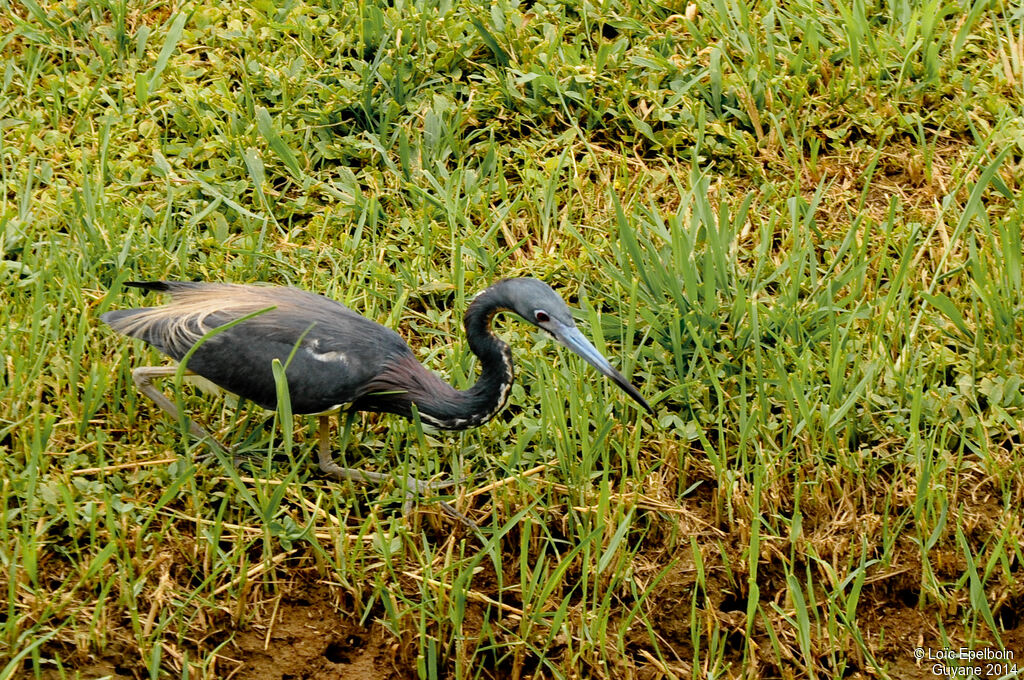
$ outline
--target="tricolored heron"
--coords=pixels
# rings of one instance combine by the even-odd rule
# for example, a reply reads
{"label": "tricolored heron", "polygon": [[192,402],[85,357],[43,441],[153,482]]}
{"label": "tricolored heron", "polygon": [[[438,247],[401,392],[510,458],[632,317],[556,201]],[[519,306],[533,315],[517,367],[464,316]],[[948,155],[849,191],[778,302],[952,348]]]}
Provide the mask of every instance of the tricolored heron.
{"label": "tricolored heron", "polygon": [[[328,443],[328,416],[338,410],[387,412],[411,418],[414,406],[423,422],[440,429],[460,430],[478,426],[495,416],[505,404],[514,375],[510,347],[491,332],[491,320],[499,311],[511,311],[548,333],[613,381],[648,412],[654,412],[636,388],[606,360],[576,327],[567,304],[546,284],[532,277],[501,280],[474,297],[463,319],[471,351],[479,358],[482,373],[470,389],[456,390],[420,364],[399,334],[324,296],[289,287],[192,282],[129,282],[125,285],[171,294],[171,303],[162,306],[115,310],[99,317],[118,332],[141,339],[178,362],[208,333],[250,314],[255,315],[205,339],[188,359],[187,369],[226,390],[268,409],[277,407],[277,388],[271,365],[276,357],[286,368],[287,383],[293,414],[320,414],[318,461],[321,471],[335,479],[379,483],[392,478],[386,475],[340,466],[333,460]],[[174,366],[136,367],[132,376],[139,389],[173,417],[179,415],[176,406],[151,382],[177,373]],[[226,448],[196,423],[189,423],[191,433],[226,452]],[[416,491],[435,487],[411,478],[405,483]]]}

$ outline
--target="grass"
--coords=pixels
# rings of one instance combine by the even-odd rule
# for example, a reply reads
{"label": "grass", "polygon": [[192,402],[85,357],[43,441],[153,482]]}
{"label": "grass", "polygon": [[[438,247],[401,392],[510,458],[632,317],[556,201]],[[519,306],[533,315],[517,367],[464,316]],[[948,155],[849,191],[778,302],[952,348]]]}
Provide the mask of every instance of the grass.
{"label": "grass", "polygon": [[[934,661],[915,660],[914,648],[1007,649],[1019,665],[986,670],[985,677],[1024,676],[1024,511],[1022,292],[1024,13],[1010,2],[782,3],[477,3],[229,2],[224,4],[0,1],[0,278],[0,494],[1,678],[438,677],[790,678],[935,677]],[[117,337],[97,320],[104,310],[142,302],[125,280],[167,278],[279,282],[324,293],[403,333],[424,363],[464,387],[476,369],[460,326],[469,298],[498,277],[543,277],[580,310],[580,324],[657,408],[649,418],[592,371],[519,323],[498,322],[513,344],[520,377],[500,418],[469,433],[437,433],[391,416],[360,416],[342,449],[348,464],[469,480],[449,500],[483,527],[482,540],[451,524],[427,501],[406,520],[400,488],[369,489],[326,482],[311,464],[315,419],[274,416],[184,387],[186,410],[254,457],[253,469],[190,462],[206,450],[133,390],[131,367],[161,361],[154,351]]]}

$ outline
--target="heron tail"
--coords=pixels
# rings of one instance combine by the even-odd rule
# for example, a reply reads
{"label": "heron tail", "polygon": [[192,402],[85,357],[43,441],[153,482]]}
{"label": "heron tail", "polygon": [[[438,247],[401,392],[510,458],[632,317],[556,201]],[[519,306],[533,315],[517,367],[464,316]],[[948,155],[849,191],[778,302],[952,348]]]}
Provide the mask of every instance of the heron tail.
{"label": "heron tail", "polygon": [[123,284],[129,287],[141,288],[148,291],[159,291],[164,292],[170,290],[171,287],[167,281],[128,281]]}

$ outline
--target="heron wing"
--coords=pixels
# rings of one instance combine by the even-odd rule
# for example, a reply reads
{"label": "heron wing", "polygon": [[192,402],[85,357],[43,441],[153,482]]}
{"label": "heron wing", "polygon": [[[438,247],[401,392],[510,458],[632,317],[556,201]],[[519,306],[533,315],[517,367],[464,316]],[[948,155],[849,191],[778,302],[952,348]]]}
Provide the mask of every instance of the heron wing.
{"label": "heron wing", "polygon": [[267,408],[276,408],[276,387],[272,370],[273,358],[285,363],[292,409],[297,413],[318,413],[358,399],[371,390],[376,376],[400,357],[412,357],[411,350],[397,333],[328,298],[294,288],[175,282],[156,282],[145,287],[172,293],[172,303],[162,306],[109,312],[100,317],[117,331],[145,341],[178,361],[207,333],[255,312],[259,314],[206,339],[189,359],[188,368],[225,389]]}

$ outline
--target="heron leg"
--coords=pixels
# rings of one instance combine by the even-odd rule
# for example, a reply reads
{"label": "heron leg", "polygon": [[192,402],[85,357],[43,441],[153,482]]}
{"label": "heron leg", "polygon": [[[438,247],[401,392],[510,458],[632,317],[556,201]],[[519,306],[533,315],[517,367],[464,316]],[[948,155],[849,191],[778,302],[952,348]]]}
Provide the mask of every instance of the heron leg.
{"label": "heron leg", "polygon": [[[176,421],[179,417],[178,407],[162,392],[153,384],[154,380],[176,375],[178,368],[174,366],[146,366],[135,368],[132,373],[133,380],[139,390],[153,401]],[[229,449],[206,430],[190,419],[186,419],[188,423],[190,435],[200,440],[209,442],[212,446],[225,454],[229,453]],[[195,375],[190,371],[186,371],[184,375]]]}
{"label": "heron leg", "polygon": [[[318,464],[322,472],[338,481],[350,481],[374,484],[381,484],[391,479],[390,475],[353,468],[341,467],[333,459],[328,441],[329,437],[329,416],[320,415],[319,422]],[[349,425],[351,422],[351,415],[349,415]]]}
{"label": "heron leg", "polygon": [[[318,465],[323,473],[338,481],[350,481],[380,485],[396,478],[392,475],[354,468],[341,467],[333,460],[329,443],[329,416],[321,415],[319,421]],[[405,490],[406,499],[402,509],[405,514],[409,514],[415,496],[427,492],[433,492],[455,485],[454,479],[440,483],[426,482],[407,475],[403,480],[398,480]],[[478,528],[474,522],[446,502],[439,501],[440,506],[444,512],[474,530]],[[346,419],[345,442],[347,444],[348,435],[355,413],[349,412]]]}

